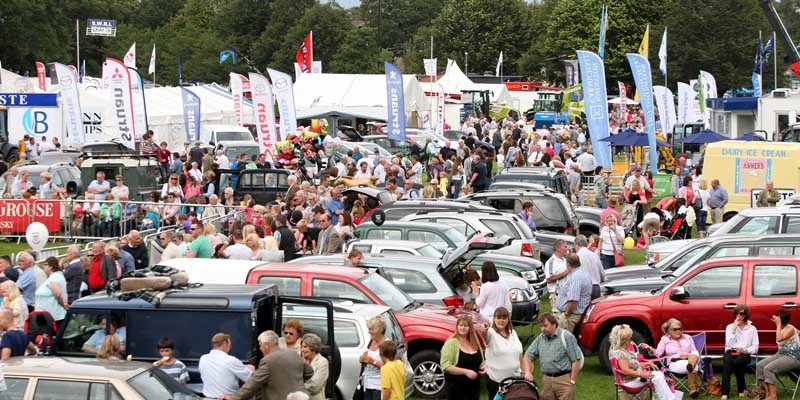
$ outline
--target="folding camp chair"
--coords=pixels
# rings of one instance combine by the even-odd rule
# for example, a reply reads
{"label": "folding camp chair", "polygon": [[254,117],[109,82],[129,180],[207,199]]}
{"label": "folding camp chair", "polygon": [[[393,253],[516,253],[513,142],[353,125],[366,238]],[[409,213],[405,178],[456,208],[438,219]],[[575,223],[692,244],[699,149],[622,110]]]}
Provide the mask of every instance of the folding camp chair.
{"label": "folding camp chair", "polygon": [[[710,360],[705,359],[704,355],[706,352],[705,346],[706,342],[706,332],[701,332],[692,336],[692,340],[699,354],[699,361],[695,368],[699,378],[698,385],[701,385],[703,381],[707,381],[708,378],[704,377],[704,369],[703,364],[706,362],[710,362]],[[666,370],[667,376],[674,380],[676,387],[687,393],[689,392],[688,378],[688,374],[680,374],[672,372],[667,368]],[[665,360],[665,366],[668,367],[670,360]]]}
{"label": "folding camp chair", "polygon": [[778,375],[778,385],[780,389],[792,393],[791,400],[794,400],[800,387],[800,369],[795,369],[787,373],[789,377],[789,382],[784,383],[782,379]]}
{"label": "folding camp chair", "polygon": [[619,400],[620,389],[630,396],[630,400],[644,400],[643,394],[649,390],[649,398],[653,398],[653,386],[652,382],[648,382],[641,385],[631,385],[630,383],[626,383],[623,379],[624,374],[620,368],[618,361],[614,356],[609,359],[614,379],[615,391],[615,398]]}

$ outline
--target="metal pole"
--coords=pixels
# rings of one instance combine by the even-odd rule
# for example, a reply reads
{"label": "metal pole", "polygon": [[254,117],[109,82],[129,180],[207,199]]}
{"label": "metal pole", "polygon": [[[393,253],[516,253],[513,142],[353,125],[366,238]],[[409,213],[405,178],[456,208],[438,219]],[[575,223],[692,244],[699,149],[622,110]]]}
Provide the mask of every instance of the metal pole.
{"label": "metal pole", "polygon": [[79,70],[81,66],[80,63],[80,28],[79,19],[76,19],[76,66]]}
{"label": "metal pole", "polygon": [[468,52],[466,52],[464,53],[465,57],[465,75],[469,76],[468,75]]}
{"label": "metal pole", "polygon": [[776,38],[776,34],[773,30],[773,44],[774,66],[774,89],[777,89],[778,85],[777,55],[777,51],[775,50],[777,46]]}

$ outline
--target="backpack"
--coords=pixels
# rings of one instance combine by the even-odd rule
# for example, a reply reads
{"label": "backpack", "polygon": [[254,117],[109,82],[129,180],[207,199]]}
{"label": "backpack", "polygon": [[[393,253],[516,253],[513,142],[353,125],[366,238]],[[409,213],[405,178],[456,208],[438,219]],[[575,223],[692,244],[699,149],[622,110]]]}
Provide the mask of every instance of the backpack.
{"label": "backpack", "polygon": [[[583,367],[585,358],[580,347],[581,346],[576,345],[577,355],[580,362],[579,363],[579,369],[580,371]],[[565,351],[567,350],[567,346],[565,336],[563,332],[567,332],[566,331],[562,329],[562,331],[563,331],[561,337],[560,335],[561,342],[565,349]]]}

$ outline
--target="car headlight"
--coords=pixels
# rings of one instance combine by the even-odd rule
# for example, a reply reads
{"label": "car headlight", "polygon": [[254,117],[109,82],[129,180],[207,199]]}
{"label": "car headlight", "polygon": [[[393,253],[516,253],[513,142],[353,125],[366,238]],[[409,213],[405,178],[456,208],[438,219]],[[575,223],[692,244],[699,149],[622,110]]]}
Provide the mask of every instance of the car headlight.
{"label": "car headlight", "polygon": [[587,323],[588,322],[593,311],[595,307],[595,305],[594,304],[590,304],[587,308],[584,315],[583,322],[583,323]]}
{"label": "car headlight", "polygon": [[536,281],[538,280],[538,276],[536,272],[537,271],[523,271],[521,274],[522,277],[528,281]]}
{"label": "car headlight", "polygon": [[512,303],[517,302],[521,302],[526,300],[523,290],[517,289],[511,289],[508,291],[509,297]]}

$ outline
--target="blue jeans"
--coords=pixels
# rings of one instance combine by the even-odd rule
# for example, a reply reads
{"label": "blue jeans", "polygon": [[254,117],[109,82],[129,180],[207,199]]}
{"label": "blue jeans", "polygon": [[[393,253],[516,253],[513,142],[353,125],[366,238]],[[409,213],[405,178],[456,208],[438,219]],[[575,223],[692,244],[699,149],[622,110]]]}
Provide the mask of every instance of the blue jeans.
{"label": "blue jeans", "polygon": [[696,212],[696,222],[698,234],[706,232],[706,220],[708,212],[705,210],[701,210]]}
{"label": "blue jeans", "polygon": [[607,208],[607,202],[605,198],[601,197],[596,197],[595,200],[597,209],[598,208],[603,209]]}
{"label": "blue jeans", "polygon": [[615,267],[615,259],[614,255],[609,255],[601,254],[601,259],[602,265],[604,269],[610,269]]}

